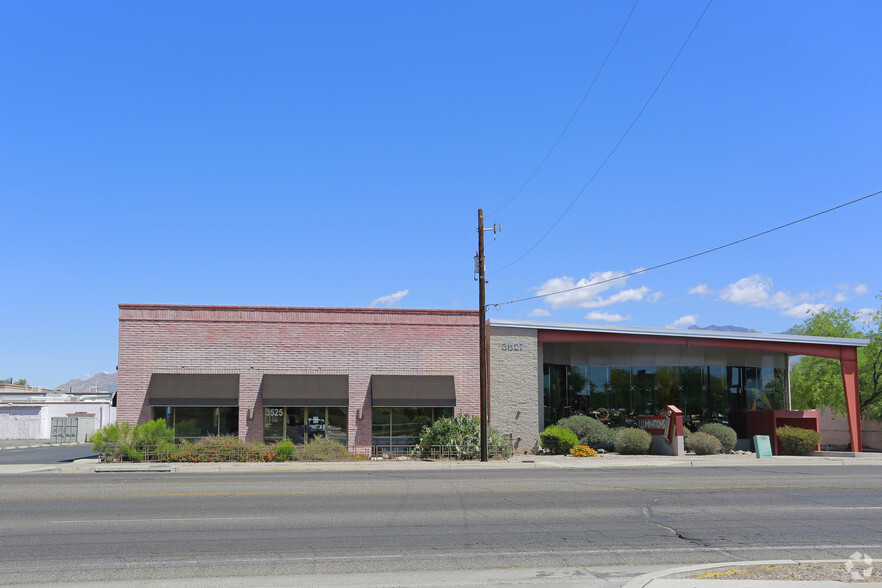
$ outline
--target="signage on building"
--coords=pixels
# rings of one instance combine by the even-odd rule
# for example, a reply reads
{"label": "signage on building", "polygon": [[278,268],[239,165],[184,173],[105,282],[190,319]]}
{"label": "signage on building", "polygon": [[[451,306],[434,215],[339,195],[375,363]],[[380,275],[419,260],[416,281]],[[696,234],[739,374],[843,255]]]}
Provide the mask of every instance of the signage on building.
{"label": "signage on building", "polygon": [[526,344],[523,342],[506,342],[502,344],[502,351],[521,351],[525,348]]}

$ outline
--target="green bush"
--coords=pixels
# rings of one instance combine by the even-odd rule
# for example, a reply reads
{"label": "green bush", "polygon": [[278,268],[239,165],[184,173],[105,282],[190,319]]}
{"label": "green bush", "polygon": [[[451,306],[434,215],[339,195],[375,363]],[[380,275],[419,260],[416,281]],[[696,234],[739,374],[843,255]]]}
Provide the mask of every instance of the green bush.
{"label": "green bush", "polygon": [[568,429],[554,425],[550,425],[544,431],[540,433],[540,444],[543,448],[547,449],[556,455],[562,455],[569,454],[570,449],[578,444],[579,440],[575,433]]}
{"label": "green bush", "polygon": [[733,450],[737,442],[737,434],[735,430],[721,423],[708,423],[703,425],[699,428],[699,432],[707,433],[715,437],[720,441],[722,453],[728,453]]}
{"label": "green bush", "polygon": [[122,451],[123,455],[127,461],[136,462],[140,462],[143,458],[143,454],[135,447],[131,445],[125,445]]}
{"label": "green bush", "polygon": [[[452,452],[455,459],[476,459],[480,457],[480,417],[461,414],[456,416],[439,418],[429,425],[424,426],[421,432],[419,442],[414,449],[414,455],[423,457],[431,455],[437,448],[442,447],[448,452]],[[499,433],[492,427],[488,427],[488,449],[491,454],[499,455],[500,453],[508,455],[508,439]]]}
{"label": "green bush", "polygon": [[133,434],[131,425],[124,421],[120,423],[112,423],[100,429],[92,434],[91,439],[93,446],[93,450],[104,455],[107,462],[117,461],[127,454],[127,449],[131,445]]}
{"label": "green bush", "polygon": [[594,418],[581,415],[576,415],[559,420],[557,426],[565,428],[575,433],[580,443],[595,448],[611,449],[614,438],[614,434],[606,424]]}
{"label": "green bush", "polygon": [[786,455],[801,455],[812,452],[820,442],[822,438],[821,434],[813,430],[787,426],[780,426],[776,431],[779,442],[780,440],[782,453]]}
{"label": "green bush", "polygon": [[317,437],[310,440],[306,445],[296,445],[291,459],[295,461],[306,461],[310,462],[329,461],[355,461],[363,458],[353,454],[348,451],[347,447],[332,439]]}
{"label": "green bush", "polygon": [[133,429],[133,443],[137,448],[152,447],[161,447],[174,442],[174,431],[167,427],[167,422],[163,419],[156,419],[137,426]]}
{"label": "green bush", "polygon": [[652,436],[644,430],[635,428],[624,428],[618,430],[615,435],[614,444],[615,451],[620,454],[629,455],[643,455],[648,454],[652,444]]}
{"label": "green bush", "polygon": [[698,431],[689,436],[685,441],[686,448],[694,452],[698,455],[709,455],[721,453],[723,448],[721,441],[715,436],[707,432]]}
{"label": "green bush", "polygon": [[276,444],[276,451],[278,458],[282,461],[287,461],[291,459],[295,451],[295,447],[293,443],[289,440],[283,440]]}

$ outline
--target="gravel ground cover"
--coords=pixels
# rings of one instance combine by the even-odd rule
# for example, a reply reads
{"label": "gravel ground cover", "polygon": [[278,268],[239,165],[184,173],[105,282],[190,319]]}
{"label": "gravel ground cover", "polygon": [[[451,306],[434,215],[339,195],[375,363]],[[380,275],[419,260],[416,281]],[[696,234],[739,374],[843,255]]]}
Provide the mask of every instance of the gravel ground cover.
{"label": "gravel ground cover", "polygon": [[770,565],[709,571],[692,577],[690,579],[753,580],[780,581],[784,580],[803,581],[834,581],[848,583],[877,582],[882,581],[882,566],[869,564],[859,560],[850,562],[833,562],[803,563],[795,565]]}

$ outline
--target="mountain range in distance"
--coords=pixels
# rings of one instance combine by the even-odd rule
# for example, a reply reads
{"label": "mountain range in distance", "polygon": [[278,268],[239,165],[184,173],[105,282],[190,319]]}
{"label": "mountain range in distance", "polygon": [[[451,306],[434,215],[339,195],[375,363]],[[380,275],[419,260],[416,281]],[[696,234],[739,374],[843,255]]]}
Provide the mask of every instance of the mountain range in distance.
{"label": "mountain range in distance", "polygon": [[72,379],[60,385],[55,388],[65,392],[80,393],[88,393],[91,386],[97,386],[100,392],[108,391],[109,386],[117,386],[117,373],[101,372],[85,380],[79,379]]}
{"label": "mountain range in distance", "polygon": [[744,327],[740,327],[731,325],[722,326],[716,325],[711,325],[704,327],[700,327],[696,325],[692,325],[687,329],[694,330],[709,330],[716,331],[739,332],[757,333],[761,332],[754,329]]}

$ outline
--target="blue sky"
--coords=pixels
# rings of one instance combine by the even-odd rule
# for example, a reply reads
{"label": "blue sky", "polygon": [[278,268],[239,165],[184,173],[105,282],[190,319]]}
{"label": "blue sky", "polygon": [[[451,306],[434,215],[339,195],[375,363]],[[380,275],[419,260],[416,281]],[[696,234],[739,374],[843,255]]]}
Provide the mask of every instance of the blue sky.
{"label": "blue sky", "polygon": [[[715,1],[641,117],[564,218],[529,255],[500,271],[539,241],[590,179],[646,103],[707,3],[640,0],[616,47],[568,130],[535,178],[502,210],[547,153],[580,102],[633,6],[632,2],[296,2],[4,3],[0,9],[0,199],[2,207],[0,375],[48,386],[116,367],[118,303],[151,303],[476,309],[477,289],[473,274],[478,207],[504,230],[487,241],[488,303],[500,303],[657,265],[747,236],[882,189],[882,59],[880,3]],[[701,258],[570,294],[491,308],[490,317],[649,326],[733,324],[770,332],[784,331],[817,305],[877,308],[882,284],[877,247],[882,195],[804,223]]]}

